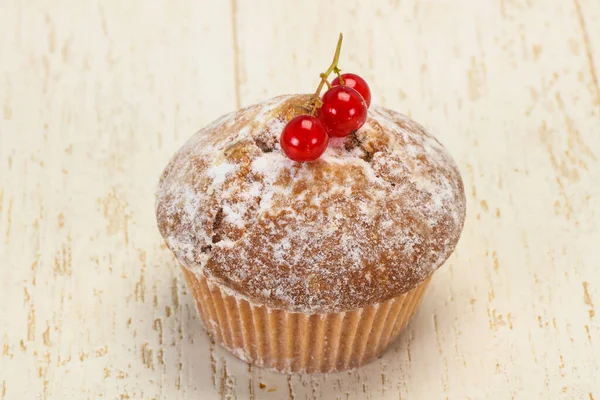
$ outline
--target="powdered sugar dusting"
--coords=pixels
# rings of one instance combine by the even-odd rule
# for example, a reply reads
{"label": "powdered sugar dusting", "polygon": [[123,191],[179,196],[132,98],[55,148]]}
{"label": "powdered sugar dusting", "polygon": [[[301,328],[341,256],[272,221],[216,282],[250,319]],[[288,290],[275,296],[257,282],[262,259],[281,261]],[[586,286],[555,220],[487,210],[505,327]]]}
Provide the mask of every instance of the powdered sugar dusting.
{"label": "powdered sugar dusting", "polygon": [[419,125],[403,115],[378,107],[370,108],[367,123],[347,139],[333,139],[322,158],[312,163],[295,163],[286,158],[279,148],[278,140],[285,123],[294,115],[289,111],[298,97],[282,96],[238,112],[199,132],[173,157],[160,182],[157,197],[157,216],[160,230],[169,246],[185,266],[214,280],[224,287],[251,301],[289,310],[309,313],[348,310],[383,301],[412,289],[443,263],[453,250],[460,235],[465,213],[464,189],[456,165],[439,142]]}
{"label": "powdered sugar dusting", "polygon": [[228,175],[232,173],[237,169],[236,165],[226,163],[222,163],[214,166],[210,168],[206,171],[206,175],[213,179],[212,184],[215,186],[221,186],[226,179]]}

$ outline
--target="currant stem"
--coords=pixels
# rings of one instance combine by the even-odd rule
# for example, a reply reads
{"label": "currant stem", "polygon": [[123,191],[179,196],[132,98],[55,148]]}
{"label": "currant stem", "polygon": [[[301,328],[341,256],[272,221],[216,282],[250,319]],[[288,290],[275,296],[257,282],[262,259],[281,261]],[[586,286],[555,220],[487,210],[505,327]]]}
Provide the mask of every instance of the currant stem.
{"label": "currant stem", "polygon": [[314,95],[314,100],[315,100],[311,115],[315,114],[317,106],[320,102],[319,98],[321,90],[326,83],[329,88],[330,86],[328,79],[329,75],[334,71],[340,77],[340,81],[343,85],[343,80],[339,73],[340,71],[337,65],[338,64],[341,48],[343,38],[343,34],[340,33],[335,52],[333,60],[330,66],[325,72],[320,74],[321,80]]}
{"label": "currant stem", "polygon": [[331,88],[331,85],[328,80],[324,73],[320,74],[320,76],[323,82],[323,79],[326,85],[327,85],[328,89]]}

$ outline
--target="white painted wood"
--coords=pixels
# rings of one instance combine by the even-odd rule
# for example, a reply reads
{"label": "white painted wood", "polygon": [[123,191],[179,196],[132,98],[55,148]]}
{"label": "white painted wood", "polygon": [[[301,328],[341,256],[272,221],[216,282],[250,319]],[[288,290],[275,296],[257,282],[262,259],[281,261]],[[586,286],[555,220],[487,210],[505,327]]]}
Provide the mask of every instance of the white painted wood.
{"label": "white painted wood", "polygon": [[[600,83],[600,3],[593,0],[498,0],[306,1],[301,3],[240,0],[228,2],[200,1],[102,2],[5,0],[0,7],[0,351],[0,399],[160,399],[369,399],[506,398],[600,399],[600,325],[593,305],[600,300]],[[375,101],[413,116],[437,134],[459,162],[469,196],[468,220],[456,253],[435,276],[421,308],[403,335],[383,358],[359,370],[327,376],[286,376],[251,368],[211,343],[203,330],[174,259],[162,243],[153,218],[153,194],[158,175],[169,157],[194,131],[227,111],[282,93],[313,91],[320,71],[329,64],[338,31],[345,33],[341,67],[365,76],[371,84]]]}

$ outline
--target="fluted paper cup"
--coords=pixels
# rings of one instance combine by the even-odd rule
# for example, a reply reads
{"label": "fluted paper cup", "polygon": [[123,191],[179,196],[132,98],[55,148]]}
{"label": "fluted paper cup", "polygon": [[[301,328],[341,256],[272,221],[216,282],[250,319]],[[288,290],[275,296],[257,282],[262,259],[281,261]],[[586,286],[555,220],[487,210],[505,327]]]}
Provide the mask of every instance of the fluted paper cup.
{"label": "fluted paper cup", "polygon": [[324,314],[306,314],[271,308],[264,305],[256,304],[222,291],[219,284],[182,266],[186,280],[191,290],[202,322],[215,341],[246,362],[285,373],[323,373],[339,371],[358,367],[379,357],[406,325],[420,304],[430,278],[424,281],[411,291],[384,302],[350,311]]}

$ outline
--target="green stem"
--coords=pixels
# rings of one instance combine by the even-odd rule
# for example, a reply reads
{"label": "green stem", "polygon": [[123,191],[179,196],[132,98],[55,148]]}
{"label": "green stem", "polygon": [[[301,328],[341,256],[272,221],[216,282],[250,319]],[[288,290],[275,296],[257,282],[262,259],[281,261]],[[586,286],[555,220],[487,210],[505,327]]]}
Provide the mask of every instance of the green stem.
{"label": "green stem", "polygon": [[324,73],[320,74],[321,80],[314,95],[314,105],[311,113],[314,117],[317,107],[320,102],[320,93],[322,89],[325,84],[330,87],[328,80],[329,75],[334,71],[340,78],[341,83],[343,83],[338,66],[337,67],[339,59],[343,37],[342,33],[340,33],[335,52],[333,60],[329,67]]}
{"label": "green stem", "polygon": [[345,83],[345,82],[341,74],[341,70],[340,69],[336,67],[333,72],[337,75],[340,81],[340,85],[344,85]]}

